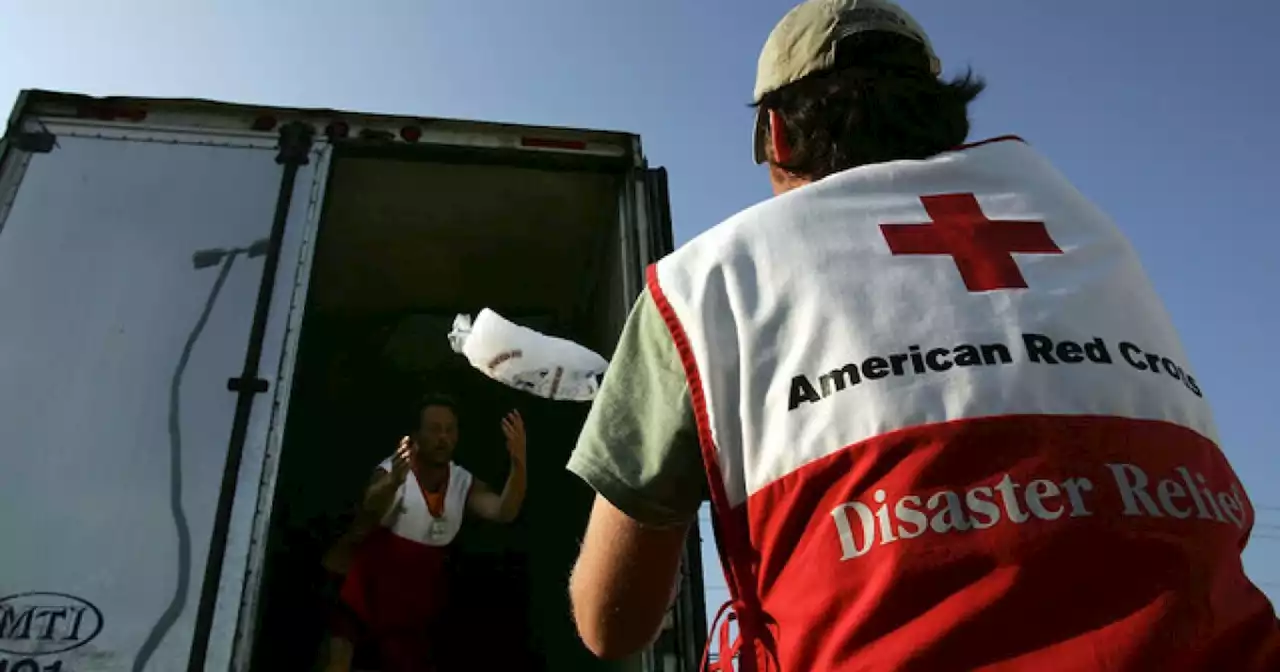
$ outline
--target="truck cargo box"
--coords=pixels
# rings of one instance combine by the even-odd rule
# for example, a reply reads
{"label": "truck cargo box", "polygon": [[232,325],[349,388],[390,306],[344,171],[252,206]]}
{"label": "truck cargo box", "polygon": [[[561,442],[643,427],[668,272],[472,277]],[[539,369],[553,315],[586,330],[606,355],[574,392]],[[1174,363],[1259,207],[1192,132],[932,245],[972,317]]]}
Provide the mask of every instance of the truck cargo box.
{"label": "truck cargo box", "polygon": [[0,541],[0,668],[8,672],[126,670],[310,670],[318,664],[331,594],[321,556],[343,530],[374,466],[393,451],[418,393],[448,390],[462,401],[458,463],[500,488],[508,466],[497,419],[510,407],[522,410],[529,430],[529,489],[522,515],[508,527],[468,520],[455,548],[449,637],[459,669],[696,670],[705,629],[698,536],[690,537],[679,598],[656,645],[635,660],[607,664],[592,658],[575,636],[568,609],[567,579],[593,494],[563,468],[588,407],[539,399],[492,382],[450,350],[446,335],[454,315],[489,307],[521,324],[611,353],[646,266],[673,247],[664,171],[648,167],[633,134],[215,103],[27,92],[21,95],[0,147]]}

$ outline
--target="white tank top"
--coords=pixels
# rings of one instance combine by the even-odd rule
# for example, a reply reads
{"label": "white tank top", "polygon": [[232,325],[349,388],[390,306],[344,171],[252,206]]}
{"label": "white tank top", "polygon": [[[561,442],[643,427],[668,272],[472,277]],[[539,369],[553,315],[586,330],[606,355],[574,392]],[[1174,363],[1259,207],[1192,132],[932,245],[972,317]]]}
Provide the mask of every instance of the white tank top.
{"label": "white tank top", "polygon": [[[461,526],[473,477],[468,471],[454,463],[450,463],[450,472],[442,515],[437,517],[431,513],[414,474],[410,472],[396,494],[395,503],[382,520],[382,525],[398,536],[427,546],[446,546],[455,538]],[[382,469],[391,472],[391,461],[389,457],[378,466]]]}

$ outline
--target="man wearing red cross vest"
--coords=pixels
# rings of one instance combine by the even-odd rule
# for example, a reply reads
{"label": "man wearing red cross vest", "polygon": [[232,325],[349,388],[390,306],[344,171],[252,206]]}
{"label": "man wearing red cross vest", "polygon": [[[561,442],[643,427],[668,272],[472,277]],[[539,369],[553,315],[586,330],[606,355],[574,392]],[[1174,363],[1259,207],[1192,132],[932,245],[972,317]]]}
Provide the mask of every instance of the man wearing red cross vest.
{"label": "man wearing red cross vest", "polygon": [[1009,137],[967,144],[967,107],[984,85],[970,74],[948,82],[920,25],[888,0],[810,0],[787,15],[771,35],[758,62],[755,160],[766,164],[777,196],[726,220],[649,269],[647,289],[637,302],[568,467],[599,492],[570,585],[575,617],[584,643],[603,658],[629,655],[655,638],[669,602],[684,539],[704,497],[709,497],[739,641],[721,635],[718,667],[795,672],[855,670],[1280,670],[1280,629],[1272,605],[1244,574],[1240,558],[1255,518],[1253,507],[1220,448],[1206,392],[1128,242],[1111,222],[1025,141]]}

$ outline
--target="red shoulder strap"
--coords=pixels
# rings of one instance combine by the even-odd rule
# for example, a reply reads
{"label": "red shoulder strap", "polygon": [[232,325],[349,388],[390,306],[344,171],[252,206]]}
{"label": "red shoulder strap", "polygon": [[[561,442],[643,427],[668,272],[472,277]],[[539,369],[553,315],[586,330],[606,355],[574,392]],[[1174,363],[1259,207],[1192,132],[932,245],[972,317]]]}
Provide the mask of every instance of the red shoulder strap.
{"label": "red shoulder strap", "polygon": [[[666,323],[686,375],[711,497],[713,529],[731,598],[721,609],[717,622],[729,606],[733,609],[721,627],[720,653],[715,670],[732,670],[732,660],[738,656],[738,672],[754,672],[776,668],[775,644],[759,602],[752,577],[750,543],[745,507],[730,507],[721,473],[707,406],[706,393],[689,338],[659,281],[656,264],[647,269],[647,286],[656,307]],[[730,625],[736,621],[739,627],[739,636],[730,641]],[[742,646],[747,646],[750,655],[739,656]],[[704,668],[707,662],[709,648],[704,650]]]}

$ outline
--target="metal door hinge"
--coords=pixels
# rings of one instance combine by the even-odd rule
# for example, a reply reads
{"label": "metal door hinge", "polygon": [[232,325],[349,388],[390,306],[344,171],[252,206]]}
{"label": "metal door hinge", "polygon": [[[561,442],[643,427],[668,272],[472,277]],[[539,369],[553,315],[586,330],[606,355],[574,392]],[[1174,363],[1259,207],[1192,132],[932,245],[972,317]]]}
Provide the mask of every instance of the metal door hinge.
{"label": "metal door hinge", "polygon": [[20,131],[13,133],[9,136],[11,146],[21,151],[32,153],[50,153],[57,144],[55,135],[47,131]]}
{"label": "metal door hinge", "polygon": [[275,161],[279,164],[307,165],[309,161],[309,154],[312,146],[315,129],[309,124],[295,121],[284,125],[280,128],[279,150]]}
{"label": "metal door hinge", "polygon": [[253,378],[238,377],[228,379],[226,388],[230,391],[240,393],[246,392],[259,393],[263,393],[267,391],[269,387],[269,381],[261,378]]}

